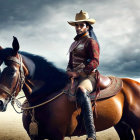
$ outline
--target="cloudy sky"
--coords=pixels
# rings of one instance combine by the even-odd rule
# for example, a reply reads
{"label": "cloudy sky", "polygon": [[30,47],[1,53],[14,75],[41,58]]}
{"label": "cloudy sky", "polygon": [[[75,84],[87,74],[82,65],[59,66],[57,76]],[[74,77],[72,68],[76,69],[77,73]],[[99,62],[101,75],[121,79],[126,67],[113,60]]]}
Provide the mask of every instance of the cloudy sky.
{"label": "cloudy sky", "polygon": [[68,55],[67,53],[75,35],[75,31],[74,27],[70,26],[67,22],[68,21],[74,20],[75,16],[80,10],[87,11],[91,18],[96,18],[96,24],[93,25],[95,33],[99,40],[101,49],[100,60],[100,64],[99,69],[102,74],[109,75],[113,75],[123,77],[140,78],[140,40],[139,42],[140,34],[140,0],[75,0],[0,0],[0,46],[7,47],[11,46],[12,40],[12,36],[16,36],[18,38],[20,45],[20,50],[29,52],[41,55],[51,61],[59,67],[65,69],[67,65],[68,59]]}

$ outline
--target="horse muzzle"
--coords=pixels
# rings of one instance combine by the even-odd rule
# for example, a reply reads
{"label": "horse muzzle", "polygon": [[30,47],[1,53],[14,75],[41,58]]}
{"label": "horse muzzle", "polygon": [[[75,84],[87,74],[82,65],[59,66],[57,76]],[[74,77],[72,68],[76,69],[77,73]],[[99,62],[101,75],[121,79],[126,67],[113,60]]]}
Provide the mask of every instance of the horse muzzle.
{"label": "horse muzzle", "polygon": [[9,101],[8,100],[0,99],[0,112],[5,112],[7,108],[7,105]]}

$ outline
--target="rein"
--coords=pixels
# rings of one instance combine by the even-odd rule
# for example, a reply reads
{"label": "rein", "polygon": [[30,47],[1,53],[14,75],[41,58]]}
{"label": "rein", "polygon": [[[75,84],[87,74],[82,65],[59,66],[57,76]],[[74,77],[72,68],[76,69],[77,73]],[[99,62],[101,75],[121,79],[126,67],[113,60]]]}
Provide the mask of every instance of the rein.
{"label": "rein", "polygon": [[44,102],[40,104],[34,106],[28,107],[22,107],[21,105],[21,109],[24,110],[28,110],[37,108],[46,104],[54,100],[66,92],[63,91],[62,92],[52,98],[51,99]]}
{"label": "rein", "polygon": [[42,106],[54,100],[65,93],[65,91],[62,91],[62,92],[52,98],[51,99],[44,102],[40,104],[34,106],[28,107],[23,107],[21,104],[21,103],[18,99],[20,99],[25,97],[26,96],[20,97],[17,99],[14,99],[15,104],[16,102],[17,107],[21,109],[23,111],[19,112],[15,109],[15,108],[13,104],[12,105],[14,109],[16,112],[16,113],[20,113],[18,114],[23,113],[24,110],[29,110],[33,109],[34,111],[34,109]]}

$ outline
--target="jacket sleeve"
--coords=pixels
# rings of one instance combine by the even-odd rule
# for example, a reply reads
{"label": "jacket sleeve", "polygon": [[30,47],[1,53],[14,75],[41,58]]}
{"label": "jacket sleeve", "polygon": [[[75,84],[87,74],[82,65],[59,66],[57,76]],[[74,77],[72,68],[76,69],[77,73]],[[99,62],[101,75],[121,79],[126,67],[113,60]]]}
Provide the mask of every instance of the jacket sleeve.
{"label": "jacket sleeve", "polygon": [[98,43],[94,40],[90,38],[87,45],[87,51],[86,49],[87,53],[86,51],[87,55],[88,60],[87,58],[87,64],[84,70],[86,73],[90,74],[93,70],[97,68],[99,64],[99,58],[100,52]]}
{"label": "jacket sleeve", "polygon": [[72,71],[72,67],[71,63],[72,59],[71,61],[72,57],[72,53],[70,53],[69,56],[69,61],[67,66],[66,71]]}

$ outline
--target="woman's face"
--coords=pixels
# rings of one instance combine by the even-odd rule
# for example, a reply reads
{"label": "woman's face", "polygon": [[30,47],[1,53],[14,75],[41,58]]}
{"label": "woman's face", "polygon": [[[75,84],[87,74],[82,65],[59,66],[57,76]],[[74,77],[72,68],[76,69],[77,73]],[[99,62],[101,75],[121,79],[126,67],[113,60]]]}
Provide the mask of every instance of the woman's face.
{"label": "woman's face", "polygon": [[87,26],[85,22],[77,22],[79,23],[75,23],[75,28],[77,35],[82,34],[88,31],[89,27],[90,26]]}

